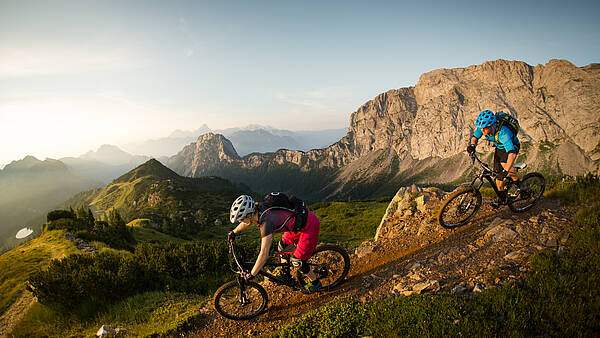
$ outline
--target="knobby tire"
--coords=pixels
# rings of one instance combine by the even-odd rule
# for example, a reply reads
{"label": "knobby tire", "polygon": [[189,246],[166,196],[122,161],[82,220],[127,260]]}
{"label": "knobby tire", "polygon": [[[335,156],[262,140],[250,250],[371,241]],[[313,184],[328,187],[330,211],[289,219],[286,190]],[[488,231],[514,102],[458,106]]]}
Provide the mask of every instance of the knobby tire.
{"label": "knobby tire", "polygon": [[545,180],[542,174],[540,174],[535,172],[526,174],[520,182],[520,192],[515,192],[518,187],[517,183],[513,183],[507,188],[509,197],[508,204],[509,208],[515,213],[524,212],[532,208],[542,196],[545,189]]}
{"label": "knobby tire", "polygon": [[217,312],[228,319],[237,320],[244,320],[253,318],[259,315],[266,309],[268,301],[268,296],[264,288],[257,283],[250,281],[245,281],[245,291],[244,293],[247,298],[247,303],[243,305],[240,301],[241,290],[240,285],[237,280],[222,285],[215,293],[213,303]]}
{"label": "knobby tire", "polygon": [[336,245],[321,245],[318,246],[308,262],[312,267],[320,278],[322,285],[322,291],[328,291],[340,284],[344,280],[348,273],[350,268],[350,259],[348,254],[344,248]]}
{"label": "knobby tire", "polygon": [[440,225],[446,228],[454,228],[464,225],[479,209],[482,203],[482,197],[479,191],[470,186],[466,186],[460,188],[452,193],[444,203],[438,213],[438,221]]}

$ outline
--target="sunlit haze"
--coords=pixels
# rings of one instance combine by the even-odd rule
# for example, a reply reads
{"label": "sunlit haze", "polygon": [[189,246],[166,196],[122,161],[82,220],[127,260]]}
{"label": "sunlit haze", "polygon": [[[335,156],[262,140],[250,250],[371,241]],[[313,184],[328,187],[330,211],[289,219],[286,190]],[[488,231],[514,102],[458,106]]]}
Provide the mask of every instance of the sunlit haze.
{"label": "sunlit haze", "polygon": [[348,127],[350,114],[362,104],[387,90],[416,85],[421,74],[439,68],[463,67],[497,59],[520,60],[532,65],[543,64],[554,58],[565,59],[580,67],[599,60],[600,52],[600,1],[413,1],[42,1],[2,0],[0,6],[0,167],[30,154],[42,159],[78,156],[103,144],[117,144],[167,136],[176,129],[193,130],[205,124],[214,129],[258,124],[293,130],[311,130]]}

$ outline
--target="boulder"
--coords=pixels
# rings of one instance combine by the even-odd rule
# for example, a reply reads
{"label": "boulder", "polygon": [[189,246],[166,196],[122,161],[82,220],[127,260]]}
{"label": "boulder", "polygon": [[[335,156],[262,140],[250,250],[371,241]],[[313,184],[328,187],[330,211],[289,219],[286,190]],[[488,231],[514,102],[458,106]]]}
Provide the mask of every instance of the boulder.
{"label": "boulder", "polygon": [[515,251],[514,251],[504,256],[504,259],[514,261],[521,261],[526,257],[528,256],[527,251],[523,249]]}
{"label": "boulder", "polygon": [[514,231],[501,225],[498,225],[494,227],[491,226],[487,228],[484,235],[484,239],[488,241],[491,240],[495,242],[505,240],[509,240],[515,238],[518,234]]}
{"label": "boulder", "polygon": [[451,294],[460,294],[464,293],[469,289],[465,286],[461,285],[458,285],[454,287],[451,292],[453,293]]}
{"label": "boulder", "polygon": [[374,246],[370,245],[362,245],[356,249],[355,254],[360,258],[364,257],[367,255],[371,254],[374,250]]}
{"label": "boulder", "polygon": [[111,334],[115,334],[116,332],[115,330],[106,325],[102,325],[100,329],[97,332],[96,336],[106,336]]}
{"label": "boulder", "polygon": [[417,208],[421,213],[425,213],[427,211],[426,204],[431,198],[431,196],[427,194],[422,194],[418,196],[417,196],[414,201],[416,202]]}
{"label": "boulder", "polygon": [[428,281],[420,283],[415,284],[412,289],[414,291],[418,293],[423,293],[429,291],[433,291],[439,289],[439,282],[436,280],[428,280]]}

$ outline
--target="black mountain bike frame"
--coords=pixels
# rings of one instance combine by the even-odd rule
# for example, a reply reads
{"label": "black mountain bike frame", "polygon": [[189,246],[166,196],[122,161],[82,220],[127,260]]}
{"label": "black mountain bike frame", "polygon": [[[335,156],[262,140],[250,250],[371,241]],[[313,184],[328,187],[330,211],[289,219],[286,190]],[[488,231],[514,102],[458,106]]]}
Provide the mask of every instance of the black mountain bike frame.
{"label": "black mountain bike frame", "polygon": [[[245,284],[245,280],[242,276],[243,271],[249,271],[254,266],[255,262],[242,262],[239,256],[237,255],[233,241],[229,241],[229,252],[233,257],[233,261],[236,265],[231,264],[232,271],[238,275],[237,280],[240,285],[242,289]],[[263,269],[259,273],[259,274],[272,281],[280,285],[284,285],[290,287],[297,290],[299,286],[299,282],[292,278],[288,280],[280,278],[268,272]],[[264,267],[281,267],[291,269],[292,265],[291,262],[267,262]],[[284,254],[290,254],[285,252],[276,254],[276,256],[280,256]],[[315,265],[310,263],[309,263],[309,265]]]}
{"label": "black mountain bike frame", "polygon": [[[476,161],[481,165],[482,169],[480,173],[474,178],[470,185],[472,187],[479,191],[484,184],[484,179],[488,181],[492,187],[497,196],[501,197],[500,196],[499,190],[495,181],[497,173],[491,169],[488,165],[480,160],[476,154],[472,154],[471,156],[473,163]],[[515,182],[511,178],[507,177],[506,179]],[[476,182],[479,180],[478,186],[476,186]]]}

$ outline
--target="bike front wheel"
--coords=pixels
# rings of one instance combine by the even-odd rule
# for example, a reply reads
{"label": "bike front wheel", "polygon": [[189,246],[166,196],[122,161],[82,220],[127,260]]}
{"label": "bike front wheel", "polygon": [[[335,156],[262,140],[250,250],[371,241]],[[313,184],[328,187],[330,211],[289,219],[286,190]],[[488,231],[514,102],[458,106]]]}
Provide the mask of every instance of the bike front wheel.
{"label": "bike front wheel", "polygon": [[541,197],[545,189],[545,180],[542,174],[536,173],[529,173],[518,183],[513,182],[507,189],[508,203],[509,208],[515,213],[527,211],[534,206]]}
{"label": "bike front wheel", "polygon": [[315,251],[308,262],[314,272],[319,276],[323,291],[328,291],[341,283],[348,274],[350,267],[350,259],[348,254],[344,248],[336,245],[320,245]]}
{"label": "bike front wheel", "polygon": [[438,221],[440,225],[446,228],[453,228],[464,225],[477,211],[480,207],[482,202],[482,197],[479,191],[470,186],[462,187],[452,193],[444,203],[438,213]]}
{"label": "bike front wheel", "polygon": [[232,281],[223,285],[215,292],[214,301],[214,306],[217,312],[228,319],[237,320],[243,320],[252,318],[257,316],[263,312],[267,306],[268,298],[266,291],[261,285],[251,281],[245,281],[241,283],[237,281]]}

